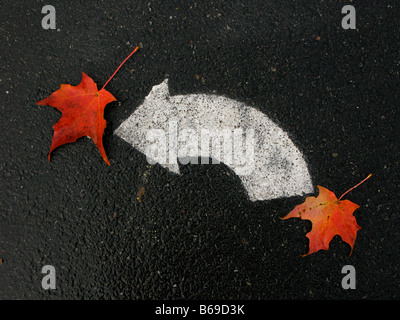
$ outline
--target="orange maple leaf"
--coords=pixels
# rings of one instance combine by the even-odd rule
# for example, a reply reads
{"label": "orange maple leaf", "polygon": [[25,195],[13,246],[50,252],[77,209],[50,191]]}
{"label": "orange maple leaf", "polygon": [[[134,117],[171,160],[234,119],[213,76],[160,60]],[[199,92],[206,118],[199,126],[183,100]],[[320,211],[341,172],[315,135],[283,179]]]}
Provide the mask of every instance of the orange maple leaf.
{"label": "orange maple leaf", "polygon": [[132,54],[138,50],[137,46],[133,51],[120,65],[102,88],[98,91],[96,83],[87,75],[83,71],[81,83],[75,87],[68,84],[61,84],[60,89],[54,92],[48,97],[38,102],[37,105],[48,105],[53,107],[62,112],[62,116],[58,122],[53,126],[54,132],[50,149],[48,156],[49,162],[52,151],[59,146],[68,143],[74,142],[81,137],[86,136],[90,137],[98,148],[103,159],[109,166],[110,164],[104,149],[102,138],[106,124],[104,117],[104,110],[107,104],[117,99],[104,88],[113,77],[119,69]]}
{"label": "orange maple leaf", "polygon": [[48,105],[56,108],[62,112],[62,118],[53,126],[54,132],[48,158],[49,160],[52,151],[59,146],[68,143],[75,142],[79,137],[87,136],[91,138],[98,148],[105,162],[110,165],[103,146],[102,138],[106,124],[104,117],[104,109],[106,105],[116,99],[111,93],[104,89],[98,91],[96,83],[87,75],[83,71],[82,76],[82,80],[80,84],[76,86],[72,86],[68,84],[62,84],[59,90],[55,91],[48,97],[38,102],[37,105]]}
{"label": "orange maple leaf", "polygon": [[359,185],[372,176],[372,173],[368,177],[352,188],[347,191],[338,199],[334,193],[324,187],[318,186],[319,192],[318,197],[307,197],[304,203],[298,205],[288,214],[282,220],[293,218],[300,218],[304,220],[310,220],[312,223],[312,230],[306,235],[309,239],[309,251],[306,256],[322,249],[328,250],[330,242],[335,235],[338,235],[351,246],[351,255],[357,235],[357,231],[361,229],[353,215],[354,211],[360,206],[348,200],[340,200],[344,195]]}

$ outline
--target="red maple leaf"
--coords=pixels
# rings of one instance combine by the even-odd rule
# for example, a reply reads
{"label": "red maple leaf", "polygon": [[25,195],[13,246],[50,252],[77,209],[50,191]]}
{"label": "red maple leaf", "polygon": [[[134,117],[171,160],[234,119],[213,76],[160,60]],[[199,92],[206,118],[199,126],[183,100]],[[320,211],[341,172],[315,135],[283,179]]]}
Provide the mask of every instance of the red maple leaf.
{"label": "red maple leaf", "polygon": [[111,93],[104,89],[98,91],[96,83],[87,75],[83,71],[82,76],[82,80],[80,84],[76,86],[72,86],[68,84],[62,84],[59,90],[55,91],[48,97],[38,102],[37,105],[49,105],[57,109],[62,112],[62,118],[53,126],[54,132],[48,157],[50,161],[51,152],[59,146],[68,143],[75,142],[79,137],[87,136],[91,138],[98,148],[105,162],[110,165],[103,146],[102,137],[106,126],[106,122],[103,116],[105,106],[116,99]]}
{"label": "red maple leaf", "polygon": [[68,84],[62,84],[59,90],[55,91],[48,97],[38,102],[37,105],[49,105],[57,109],[62,112],[62,116],[58,122],[53,126],[54,132],[50,149],[48,156],[49,162],[52,151],[59,146],[68,143],[74,142],[81,137],[86,136],[90,137],[98,148],[103,159],[109,166],[110,163],[105,152],[102,139],[106,123],[104,116],[104,110],[107,104],[117,99],[104,88],[113,77],[119,69],[132,54],[138,50],[137,46],[134,51],[122,62],[100,91],[98,91],[96,83],[87,75],[83,71],[81,83],[75,87]]}
{"label": "red maple leaf", "polygon": [[339,235],[342,239],[350,245],[352,251],[356,239],[357,231],[361,229],[352,213],[360,206],[348,200],[340,200],[344,195],[359,185],[372,176],[372,173],[368,177],[352,188],[347,191],[338,199],[333,192],[323,187],[319,186],[319,193],[318,197],[307,197],[304,203],[298,205],[287,215],[281,219],[285,220],[291,218],[300,218],[304,220],[310,220],[312,223],[312,230],[306,235],[309,239],[309,252],[305,256],[313,253],[321,249],[328,250],[330,242],[335,235]]}

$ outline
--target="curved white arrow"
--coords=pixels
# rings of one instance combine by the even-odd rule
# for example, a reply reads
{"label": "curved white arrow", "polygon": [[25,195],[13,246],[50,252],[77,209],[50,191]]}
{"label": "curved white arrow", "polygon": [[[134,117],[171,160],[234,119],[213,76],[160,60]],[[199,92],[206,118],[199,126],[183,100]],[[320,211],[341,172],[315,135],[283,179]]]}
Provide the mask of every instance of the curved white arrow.
{"label": "curved white arrow", "polygon": [[[164,167],[175,173],[179,174],[178,158],[181,163],[188,163],[189,159],[194,162],[200,157],[210,157],[210,152],[207,138],[207,145],[203,145],[205,133],[215,132],[229,134],[223,138],[228,144],[222,155],[217,152],[211,154],[212,158],[225,163],[238,175],[247,191],[251,201],[264,200],[300,195],[313,192],[313,187],[306,163],[301,152],[297,148],[286,133],[263,113],[240,102],[219,95],[197,94],[170,96],[167,78],[161,84],[154,86],[142,104],[117,129],[115,133],[147,156],[148,161],[152,163],[158,162]],[[244,141],[246,152],[237,150]],[[246,133],[246,140],[241,140],[242,133]],[[203,147],[198,148],[199,136]],[[181,142],[187,142],[183,147]],[[233,155],[229,151],[233,151]]]}

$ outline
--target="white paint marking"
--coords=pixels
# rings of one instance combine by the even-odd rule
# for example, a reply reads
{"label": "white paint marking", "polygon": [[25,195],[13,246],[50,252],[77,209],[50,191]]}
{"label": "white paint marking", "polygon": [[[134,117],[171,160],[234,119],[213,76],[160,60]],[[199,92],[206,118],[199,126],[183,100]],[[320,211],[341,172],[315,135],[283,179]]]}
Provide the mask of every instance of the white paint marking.
{"label": "white paint marking", "polygon": [[[246,147],[254,150],[253,158],[254,162],[250,173],[245,171],[243,165],[227,164],[240,178],[246,190],[251,201],[266,200],[301,195],[313,192],[313,187],[306,163],[301,152],[297,148],[286,133],[263,113],[240,102],[219,95],[195,94],[170,96],[168,88],[168,81],[166,78],[161,84],[154,86],[145,100],[115,132],[119,136],[150,158],[151,142],[147,139],[149,133],[158,131],[171,133],[164,141],[170,147],[166,151],[170,161],[159,164],[175,173],[180,174],[177,159],[177,155],[183,156],[178,144],[170,137],[182,131],[189,132],[194,129],[199,138],[202,129],[234,130],[239,127],[244,131],[249,130],[254,130],[254,145],[250,145],[246,139]],[[188,152],[187,157],[202,156],[202,150],[197,155]],[[171,127],[171,123],[177,125]]]}

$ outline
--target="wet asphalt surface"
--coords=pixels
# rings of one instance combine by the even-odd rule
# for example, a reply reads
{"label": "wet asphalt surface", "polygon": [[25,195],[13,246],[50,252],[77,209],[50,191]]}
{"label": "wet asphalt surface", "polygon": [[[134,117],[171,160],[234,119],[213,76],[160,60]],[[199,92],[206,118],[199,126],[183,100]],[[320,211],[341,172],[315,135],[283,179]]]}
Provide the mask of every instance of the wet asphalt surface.
{"label": "wet asphalt surface", "polygon": [[[56,8],[56,30],[41,29],[43,1],[2,1],[0,5],[0,142],[1,146],[0,235],[0,299],[400,299],[400,207],[398,198],[400,57],[399,44],[399,4],[395,1],[354,3],[357,13],[357,30],[343,30],[341,8],[348,2],[318,1],[242,1],[172,2],[138,1],[53,1],[49,3]],[[298,219],[279,220],[306,197],[250,202],[238,178],[225,166],[189,165],[181,167],[182,176],[178,176],[159,166],[149,166],[144,155],[112,133],[142,102],[153,86],[163,81],[168,74],[171,94],[217,93],[259,108],[284,129],[304,154],[315,186],[322,185],[339,195],[373,172],[373,177],[345,197],[361,206],[354,214],[361,227],[351,257],[349,246],[335,236],[329,250],[302,257],[309,250],[306,235],[312,223]],[[92,141],[84,138],[54,150],[51,163],[47,159],[54,126],[61,114],[50,106],[37,106],[36,102],[46,97],[63,83],[79,84],[82,70],[102,86],[119,64],[138,44],[142,48],[121,69],[106,88],[119,100],[106,107],[107,126],[103,140],[111,166],[105,165]],[[52,265],[56,268],[57,289],[45,291],[41,286],[43,265]],[[356,270],[356,290],[344,290],[341,285],[343,265],[353,265]],[[146,191],[138,202],[138,193],[141,188]]]}

